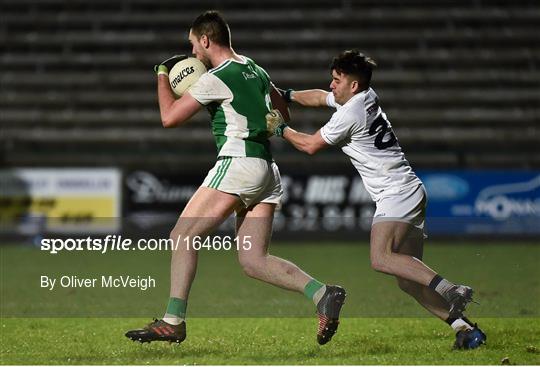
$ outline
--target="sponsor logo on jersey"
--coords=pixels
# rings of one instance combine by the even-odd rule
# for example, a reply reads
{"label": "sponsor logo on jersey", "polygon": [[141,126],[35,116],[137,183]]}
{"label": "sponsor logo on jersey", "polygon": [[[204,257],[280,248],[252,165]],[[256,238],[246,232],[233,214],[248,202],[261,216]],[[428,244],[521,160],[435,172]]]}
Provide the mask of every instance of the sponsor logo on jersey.
{"label": "sponsor logo on jersey", "polygon": [[256,75],[252,73],[242,72],[243,77],[247,80],[250,79],[255,79],[256,77]]}

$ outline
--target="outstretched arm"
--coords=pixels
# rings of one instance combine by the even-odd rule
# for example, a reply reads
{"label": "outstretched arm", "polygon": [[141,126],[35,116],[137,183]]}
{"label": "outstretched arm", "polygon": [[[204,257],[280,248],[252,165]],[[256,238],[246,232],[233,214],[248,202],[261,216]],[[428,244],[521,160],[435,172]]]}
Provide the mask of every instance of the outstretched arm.
{"label": "outstretched arm", "polygon": [[327,105],[326,99],[329,92],[319,89],[313,89],[309,90],[304,90],[300,91],[288,90],[287,92],[290,100],[295,102],[303,106],[314,107],[326,107]]}
{"label": "outstretched arm", "polygon": [[274,135],[282,137],[293,145],[296,149],[312,155],[320,150],[329,146],[323,139],[321,135],[320,130],[312,135],[299,132],[289,127],[285,122],[279,110],[273,109],[266,115],[267,125],[267,129],[270,135]]}
{"label": "outstretched arm", "polygon": [[299,132],[287,126],[283,131],[282,137],[289,142],[298,150],[306,153],[312,155],[325,148],[329,146],[323,139],[319,130],[314,134],[312,135]]}

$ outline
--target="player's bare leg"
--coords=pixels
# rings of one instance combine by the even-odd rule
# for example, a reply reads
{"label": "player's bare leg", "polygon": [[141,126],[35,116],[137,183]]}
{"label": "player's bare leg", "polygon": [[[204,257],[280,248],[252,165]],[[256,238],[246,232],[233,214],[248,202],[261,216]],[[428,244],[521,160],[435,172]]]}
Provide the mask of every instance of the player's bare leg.
{"label": "player's bare leg", "polygon": [[176,243],[177,239],[179,245],[172,251],[171,266],[171,278],[170,297],[175,297],[187,300],[193,279],[196,272],[198,252],[193,250],[191,243],[194,237],[198,236],[202,237],[205,236],[214,230],[229,217],[240,204],[240,200],[237,196],[226,193],[207,187],[200,187],[185,207],[169,237]]}
{"label": "player's bare leg", "polygon": [[241,245],[248,236],[252,246],[248,249],[240,247],[239,252],[239,261],[245,273],[249,276],[288,290],[296,291],[304,294],[316,304],[319,321],[317,340],[319,344],[327,344],[336,332],[339,324],[339,314],[345,299],[346,293],[342,287],[322,284],[307,274],[294,264],[286,260],[269,254],[268,249],[272,231],[272,226],[275,204],[260,203],[247,210],[242,210],[237,215],[237,235]]}
{"label": "player's bare leg", "polygon": [[[268,254],[268,247],[272,233],[273,216],[276,204],[260,203],[248,210],[244,209],[237,214],[236,225],[237,237],[239,238],[240,246],[238,257],[241,266],[246,274],[251,277],[274,285],[282,288],[302,293],[307,283],[313,279],[293,263],[278,257]],[[247,249],[242,248],[242,242],[247,238],[251,243],[251,247]]]}
{"label": "player's bare leg", "polygon": [[[449,315],[449,305],[444,299],[444,298],[432,289],[416,282],[402,278],[398,276],[396,278],[400,289],[412,296],[416,301],[434,315],[444,321],[448,319]],[[411,256],[422,261],[423,255],[423,233],[420,231],[413,228],[410,232],[408,237],[392,251],[405,255]]]}
{"label": "player's bare leg", "polygon": [[377,222],[372,226],[370,246],[370,256],[372,268],[378,271],[397,276],[427,286],[434,277],[437,274],[419,259],[409,255],[395,252],[392,250],[399,247],[410,234],[412,227],[409,223],[394,221]]}
{"label": "player's bare leg", "polygon": [[[450,283],[442,279],[450,285],[447,292],[442,294],[436,291],[438,288],[433,287],[433,281],[441,277],[421,261],[423,256],[423,233],[407,223],[401,222],[382,222],[375,224],[377,230],[372,230],[372,244],[371,251],[372,265],[376,270],[395,275],[400,288],[413,297],[425,308],[434,315],[446,322],[457,332],[454,347],[459,348],[471,349],[476,348],[485,343],[486,335],[473,323],[463,316],[461,309],[457,314],[452,314],[452,306],[451,301],[456,299],[452,292],[470,288]],[[430,274],[435,274],[427,285],[414,280],[414,276],[409,276],[419,269],[425,271],[415,279],[423,279]],[[373,239],[375,235],[387,240],[386,248],[380,241],[375,243],[376,248],[374,254]],[[391,253],[391,257],[385,256],[388,249]],[[395,270],[397,266],[410,267]],[[382,266],[381,262],[386,262]]]}
{"label": "player's bare leg", "polygon": [[[474,323],[465,317],[452,318],[449,314],[449,304],[436,292],[432,289],[414,282],[397,277],[398,284],[401,289],[416,299],[419,304],[420,304],[430,312],[444,321],[456,332],[456,340],[454,347],[460,349],[474,349],[485,343],[486,339],[485,333]],[[412,256],[421,260],[423,255],[423,232],[412,230],[410,236],[394,251],[404,254]]]}
{"label": "player's bare leg", "polygon": [[467,304],[472,301],[472,296],[473,290],[469,287],[455,284],[437,274],[419,259],[409,255],[395,252],[393,250],[399,247],[408,236],[413,227],[409,223],[396,221],[386,221],[373,224],[371,235],[371,246],[370,253],[372,266],[375,270],[400,277],[401,278],[415,282],[433,289],[445,299],[450,305],[449,313],[451,317],[461,317],[464,310]]}
{"label": "player's bare leg", "polygon": [[205,187],[200,187],[188,203],[178,220],[170,236],[174,243],[179,243],[172,251],[171,266],[171,282],[169,303],[163,319],[155,320],[144,328],[127,332],[126,336],[133,340],[142,342],[159,341],[167,341],[180,343],[186,338],[186,325],[184,321],[189,293],[196,272],[198,255],[191,245],[194,237],[207,235],[216,228],[231,215],[240,203],[240,199],[236,196]]}

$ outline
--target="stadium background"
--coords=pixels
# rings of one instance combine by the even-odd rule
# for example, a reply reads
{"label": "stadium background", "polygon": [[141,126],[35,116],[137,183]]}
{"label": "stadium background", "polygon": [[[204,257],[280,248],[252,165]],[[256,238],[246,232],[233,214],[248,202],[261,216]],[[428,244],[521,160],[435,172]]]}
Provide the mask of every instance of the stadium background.
{"label": "stadium background", "polygon": [[[497,184],[510,171],[527,170],[529,176],[510,179],[513,183],[534,178],[540,166],[539,121],[540,84],[538,23],[540,12],[535,1],[331,1],[315,0],[255,2],[241,0],[223,1],[152,1],[148,0],[100,1],[1,1],[2,68],[0,109],[2,150],[0,158],[3,168],[66,168],[111,167],[121,170],[121,208],[100,211],[54,210],[55,203],[45,200],[16,200],[7,194],[2,202],[13,217],[31,210],[33,219],[47,211],[49,216],[81,220],[97,216],[149,217],[160,218],[167,212],[171,222],[214,162],[215,152],[206,111],[200,112],[186,128],[162,129],[159,119],[152,65],[175,53],[190,53],[186,33],[193,18],[206,8],[222,9],[232,28],[233,45],[238,52],[249,56],[268,70],[275,84],[282,87],[327,89],[330,82],[328,66],[333,56],[343,49],[357,47],[379,62],[372,81],[413,169],[441,172],[448,170],[495,170],[503,174],[484,185]],[[347,158],[336,148],[311,157],[299,153],[279,139],[273,139],[275,157],[288,184],[288,199],[283,212],[286,217],[370,217],[373,207],[360,186],[354,197],[356,175]],[[312,133],[332,115],[330,110],[303,109],[292,106],[293,126]],[[436,185],[456,186],[443,178]],[[47,180],[58,180],[49,172],[44,174]],[[452,216],[443,210],[432,216]],[[354,228],[361,230],[370,229],[365,223]],[[15,177],[19,192],[24,185]],[[539,197],[533,186],[532,200]],[[353,202],[352,214],[346,207]]]}
{"label": "stadium background", "polygon": [[[507,325],[533,327],[532,343],[539,343],[538,318],[540,314],[538,272],[539,251],[540,97],[540,6],[534,1],[315,0],[253,2],[246,0],[213,1],[139,0],[0,0],[0,83],[1,245],[29,243],[43,235],[60,236],[129,230],[148,235],[167,235],[173,220],[216,159],[206,111],[199,113],[190,124],[178,129],[164,129],[160,126],[153,65],[173,54],[191,52],[186,33],[194,17],[206,9],[220,9],[231,24],[233,47],[265,68],[279,87],[328,89],[330,78],[328,66],[334,54],[354,46],[374,58],[379,63],[372,82],[409,162],[429,185],[432,213],[427,225],[441,230],[429,233],[432,240],[452,237],[451,247],[444,242],[427,250],[434,264],[446,274],[473,281],[490,307],[475,308],[480,317],[530,317],[532,321],[508,321]],[[369,308],[353,312],[353,304],[366,304],[360,296],[367,290],[392,281],[369,270],[366,235],[373,207],[348,159],[337,149],[329,149],[312,157],[299,153],[280,140],[272,139],[273,151],[287,186],[288,199],[276,225],[277,252],[312,269],[323,269],[328,258],[340,265],[325,275],[341,281],[352,290],[346,316],[376,317],[386,315],[415,317],[427,315],[395,289],[395,294],[377,290]],[[20,285],[46,265],[61,273],[83,268],[88,260],[74,254],[55,259],[21,246],[2,246],[2,316],[56,316],[73,310],[72,316],[115,315],[116,304],[100,305],[91,293],[76,301],[65,293],[59,309],[53,294],[20,292]],[[205,290],[215,284],[214,271],[236,266],[219,253],[201,271],[190,308],[205,317],[216,312],[199,299],[210,297],[225,300],[226,295]],[[503,219],[485,214],[472,215],[482,189],[518,184],[503,194],[516,209]],[[284,302],[267,304],[263,316],[284,308],[283,316],[305,315],[308,306],[290,311],[300,301],[254,282],[242,286],[242,295],[257,294],[254,304],[266,297]],[[65,363],[65,352],[46,354],[47,347],[37,349],[38,359],[25,359],[25,344],[15,338],[1,342],[6,361]],[[331,110],[292,107],[293,126],[312,133],[330,118]],[[94,271],[129,271],[129,264],[93,257]],[[36,337],[55,333],[66,325],[51,321],[35,321]],[[167,255],[129,261],[151,264],[165,282]],[[146,317],[162,309],[146,298],[144,305],[124,316]],[[308,362],[316,363],[364,363],[345,354]],[[125,363],[157,362],[144,354],[119,360]],[[96,354],[91,351],[76,361],[94,364]],[[380,348],[362,335],[361,343],[377,353]],[[107,350],[118,341],[93,341]],[[239,317],[239,309],[221,309],[221,313]],[[535,348],[523,363],[538,361]],[[453,206],[469,208],[463,216],[457,216]],[[221,355],[215,352],[207,363],[219,363]],[[448,344],[447,336],[438,338],[439,347]],[[136,297],[127,292],[105,297]],[[22,321],[3,319],[3,324],[13,325]],[[435,356],[423,363],[441,363]],[[230,279],[246,282],[238,273]],[[70,350],[86,350],[86,346],[72,346]],[[527,241],[516,246],[515,240],[525,237]],[[514,286],[519,295],[508,296]],[[481,363],[492,363],[487,354]],[[514,347],[500,347],[506,354]],[[220,289],[228,289],[223,277]],[[87,308],[70,310],[83,303]],[[396,313],[391,304],[403,307]],[[338,253],[331,250],[338,242]]]}

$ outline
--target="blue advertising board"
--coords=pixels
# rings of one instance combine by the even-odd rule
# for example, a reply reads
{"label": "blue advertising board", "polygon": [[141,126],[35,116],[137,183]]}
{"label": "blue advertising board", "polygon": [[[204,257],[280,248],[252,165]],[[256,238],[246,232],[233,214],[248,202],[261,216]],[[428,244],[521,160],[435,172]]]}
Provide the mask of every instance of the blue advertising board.
{"label": "blue advertising board", "polygon": [[[485,236],[540,237],[540,171],[463,171],[427,170],[417,172],[428,192],[426,231],[430,237],[480,235]],[[327,234],[331,239],[340,238],[368,239],[375,207],[358,174],[351,171],[340,175],[282,175],[284,193],[281,210],[275,215],[274,230],[279,235],[298,235],[305,239],[312,235],[317,238]],[[174,226],[179,212],[203,180],[203,176],[165,175],[154,172],[135,171],[125,175],[126,212],[127,220],[145,231],[151,223],[168,228]],[[233,231],[235,226],[232,220],[226,230]]]}
{"label": "blue advertising board", "polygon": [[418,175],[423,181],[428,193],[428,199],[427,218],[426,222],[428,234],[469,235],[540,235],[540,171],[419,171]]}

